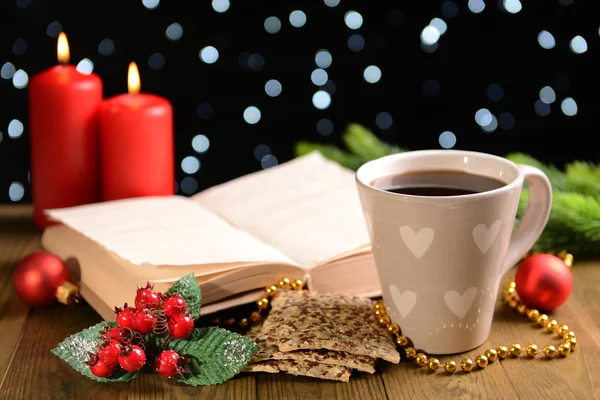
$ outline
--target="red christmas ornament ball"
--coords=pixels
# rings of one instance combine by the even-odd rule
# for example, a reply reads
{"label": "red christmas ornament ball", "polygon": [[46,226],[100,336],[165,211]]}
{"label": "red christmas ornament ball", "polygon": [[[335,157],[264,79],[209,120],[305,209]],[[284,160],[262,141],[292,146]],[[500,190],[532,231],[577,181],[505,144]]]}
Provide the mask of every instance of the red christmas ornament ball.
{"label": "red christmas ornament ball", "polygon": [[57,301],[57,288],[70,280],[70,272],[66,264],[58,257],[51,253],[43,251],[39,251],[29,255],[19,262],[14,271],[13,276],[13,285],[16,293],[23,302],[30,306],[47,306]]}
{"label": "red christmas ornament ball", "polygon": [[515,276],[516,290],[519,297],[526,306],[537,309],[541,311],[550,311],[556,309],[566,301],[570,294],[572,289],[572,276],[570,270],[561,259],[553,255],[547,254],[539,254],[527,258],[519,266]]}

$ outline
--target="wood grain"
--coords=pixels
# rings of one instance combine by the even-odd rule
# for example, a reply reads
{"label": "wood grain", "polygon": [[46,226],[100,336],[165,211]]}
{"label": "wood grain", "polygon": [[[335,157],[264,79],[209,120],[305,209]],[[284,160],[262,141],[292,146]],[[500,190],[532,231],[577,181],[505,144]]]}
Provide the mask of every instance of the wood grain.
{"label": "wood grain", "polygon": [[20,301],[14,292],[12,281],[12,271],[15,265],[24,255],[39,249],[39,234],[33,224],[31,218],[32,208],[28,206],[0,206],[0,338],[0,389],[10,363],[16,346],[21,336],[22,329],[29,311],[28,307]]}
{"label": "wood grain", "polygon": [[[145,375],[129,383],[115,384],[100,384],[80,375],[61,360],[51,354],[50,350],[66,337],[100,321],[100,317],[86,304],[29,310],[15,295],[12,288],[12,268],[23,256],[39,249],[39,232],[31,223],[31,208],[27,206],[0,206],[0,388],[0,399],[42,398],[144,399],[263,399],[401,399],[446,397],[457,398],[589,399],[600,398],[600,270],[600,262],[576,262],[573,270],[574,286],[570,299],[551,316],[576,332],[580,348],[567,357],[549,361],[540,356],[530,360],[524,356],[493,362],[485,369],[466,374],[461,372],[450,375],[430,372],[411,363],[396,365],[380,362],[377,374],[353,373],[349,383],[330,382],[281,374],[242,374],[221,385],[206,387],[190,387],[153,375]],[[526,318],[499,304],[497,308],[489,340],[480,349],[451,357],[457,362],[466,357],[473,358],[488,348],[519,343],[524,347],[534,342],[541,348],[547,344],[557,345],[560,341],[556,335],[544,331]],[[504,280],[514,275],[512,270]],[[442,362],[450,357],[439,357]]]}

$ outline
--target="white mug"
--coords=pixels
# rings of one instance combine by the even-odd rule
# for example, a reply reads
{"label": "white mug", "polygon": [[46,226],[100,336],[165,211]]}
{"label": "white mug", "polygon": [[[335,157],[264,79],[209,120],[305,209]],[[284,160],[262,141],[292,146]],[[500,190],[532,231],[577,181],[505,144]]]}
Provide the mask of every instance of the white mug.
{"label": "white mug", "polygon": [[[539,237],[547,222],[551,210],[552,192],[549,180],[539,169],[525,165],[517,165],[507,159],[485,153],[451,150],[423,150],[396,154],[368,162],[357,170],[356,179],[384,299],[389,317],[401,326],[404,335],[413,339],[415,348],[433,354],[450,354],[468,351],[482,345],[489,336],[498,290],[502,276],[527,253]],[[436,197],[398,194],[374,187],[372,183],[380,177],[418,171],[459,171],[495,179],[505,184],[493,190],[465,195]],[[528,183],[530,194],[527,209],[517,229],[513,233],[514,221],[524,180]]]}

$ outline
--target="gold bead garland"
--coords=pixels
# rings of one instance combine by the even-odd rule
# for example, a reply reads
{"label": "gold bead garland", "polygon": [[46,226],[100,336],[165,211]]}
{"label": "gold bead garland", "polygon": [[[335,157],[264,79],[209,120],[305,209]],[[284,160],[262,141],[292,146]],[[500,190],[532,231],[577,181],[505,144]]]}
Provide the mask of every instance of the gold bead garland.
{"label": "gold bead garland", "polygon": [[[403,335],[401,327],[387,316],[385,305],[381,300],[374,304],[374,312],[375,320],[393,337],[396,344],[404,355],[404,358],[410,361],[415,361],[418,366],[423,367],[427,366],[430,371],[437,371],[441,368],[448,374],[453,374],[459,367],[465,372],[471,372],[476,365],[479,369],[484,369],[488,364],[497,360],[502,360],[511,356],[517,358],[524,352],[527,358],[536,358],[540,352],[537,344],[530,344],[523,350],[520,344],[515,343],[508,346],[499,346],[485,350],[484,354],[476,356],[474,361],[467,357],[458,364],[451,359],[443,363],[438,359],[416,350],[411,339]],[[529,308],[518,299],[516,291],[516,284],[514,280],[510,280],[507,284],[503,293],[503,301],[510,308],[516,309],[517,312],[548,331],[554,333],[563,341],[556,347],[552,345],[544,346],[542,352],[545,358],[552,359],[558,356],[567,357],[570,353],[578,348],[578,344],[575,333],[566,325],[561,325],[555,320],[550,320],[547,314],[543,314],[538,310]],[[259,322],[263,317],[262,313],[268,310],[271,301],[276,295],[279,289],[304,290],[304,282],[299,279],[292,281],[288,278],[282,278],[277,285],[272,285],[265,288],[265,296],[256,302],[257,310],[252,312],[249,317],[238,320],[231,318],[224,321],[225,325],[231,326],[237,324],[240,328],[245,328],[252,324]],[[572,268],[573,263],[573,256],[565,251],[556,254],[565,262],[566,267]],[[217,326],[221,323],[220,318],[216,317],[211,322]]]}

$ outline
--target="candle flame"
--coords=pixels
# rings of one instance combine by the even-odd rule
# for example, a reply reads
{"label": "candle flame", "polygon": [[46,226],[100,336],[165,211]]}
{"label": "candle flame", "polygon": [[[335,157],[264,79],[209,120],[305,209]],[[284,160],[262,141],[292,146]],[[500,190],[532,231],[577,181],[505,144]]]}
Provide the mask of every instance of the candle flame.
{"label": "candle flame", "polygon": [[140,92],[141,85],[139,73],[138,68],[135,62],[131,62],[129,66],[128,73],[128,92],[131,94],[136,94]]}
{"label": "candle flame", "polygon": [[67,64],[69,63],[70,55],[69,47],[68,43],[67,38],[64,32],[61,32],[59,35],[57,45],[57,54],[59,63],[63,64]]}

